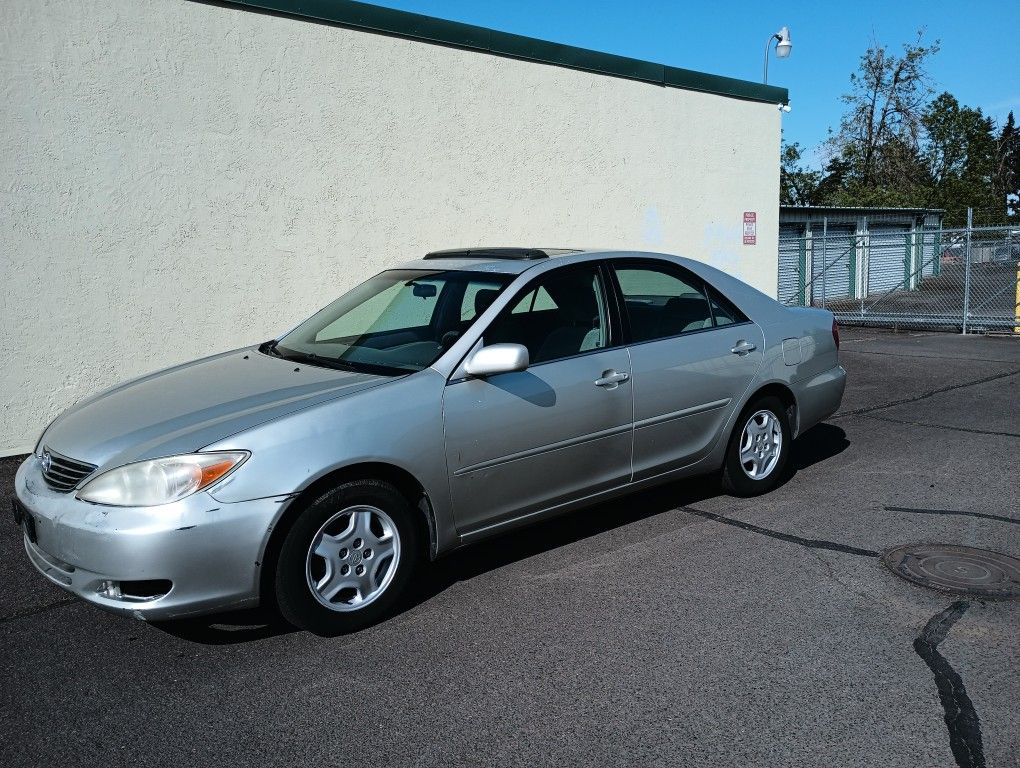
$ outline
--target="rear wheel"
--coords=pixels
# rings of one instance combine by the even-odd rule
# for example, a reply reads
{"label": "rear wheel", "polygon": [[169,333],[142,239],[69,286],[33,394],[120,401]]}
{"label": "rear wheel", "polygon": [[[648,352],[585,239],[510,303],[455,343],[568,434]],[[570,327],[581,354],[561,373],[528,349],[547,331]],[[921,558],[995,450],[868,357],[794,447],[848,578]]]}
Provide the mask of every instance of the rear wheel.
{"label": "rear wheel", "polygon": [[292,624],[318,634],[331,635],[354,631],[370,625],[386,615],[403,594],[420,561],[421,541],[411,505],[394,487],[380,481],[362,480],[345,483],[323,495],[301,512],[284,539],[276,571],[276,595],[281,614]]}
{"label": "rear wheel", "polygon": [[792,440],[787,409],[777,397],[767,396],[754,400],[741,413],[727,451],[723,472],[723,486],[729,493],[739,496],[755,496],[771,490],[778,483],[787,461]]}

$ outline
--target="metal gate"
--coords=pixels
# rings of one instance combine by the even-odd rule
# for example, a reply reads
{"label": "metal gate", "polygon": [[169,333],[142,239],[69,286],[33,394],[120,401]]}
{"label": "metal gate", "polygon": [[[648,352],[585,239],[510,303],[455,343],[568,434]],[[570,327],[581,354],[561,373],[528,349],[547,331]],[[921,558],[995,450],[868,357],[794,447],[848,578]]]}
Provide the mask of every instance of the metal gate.
{"label": "metal gate", "polygon": [[813,304],[825,304],[851,296],[856,264],[856,246],[855,227],[844,225],[828,226],[827,232],[822,238],[812,237],[812,274],[810,296]]}
{"label": "metal gate", "polygon": [[916,234],[919,244],[922,262],[921,276],[938,275],[940,271],[940,259],[939,248],[941,231],[934,229],[926,229]]}
{"label": "metal gate", "polygon": [[[787,305],[810,305],[830,309],[842,323],[909,328],[955,329],[964,332],[1004,332],[1020,334],[1020,229],[1013,227],[908,230],[902,227],[873,227],[869,235],[853,235],[853,228],[828,226],[826,237],[816,230],[808,237],[798,237],[792,228],[782,230],[780,245],[780,300]],[[857,285],[858,250],[863,251],[866,274]]]}
{"label": "metal gate", "polygon": [[781,225],[779,235],[779,261],[778,294],[779,301],[783,303],[803,303],[805,265],[806,253],[806,241],[803,227],[799,226]]}

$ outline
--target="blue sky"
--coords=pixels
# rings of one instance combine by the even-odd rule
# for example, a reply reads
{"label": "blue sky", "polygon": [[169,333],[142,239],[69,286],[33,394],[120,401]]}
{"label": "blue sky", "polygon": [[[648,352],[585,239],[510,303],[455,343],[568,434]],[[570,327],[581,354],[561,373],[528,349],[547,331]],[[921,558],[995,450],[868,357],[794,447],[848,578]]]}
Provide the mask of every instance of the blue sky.
{"label": "blue sky", "polygon": [[782,25],[789,25],[794,46],[790,59],[770,59],[769,82],[790,88],[792,111],[783,117],[785,139],[799,142],[814,159],[829,127],[837,128],[842,110],[840,95],[848,89],[850,75],[872,40],[899,50],[904,42],[915,40],[918,27],[926,27],[925,40],[941,39],[942,48],[930,70],[936,88],[952,92],[963,104],[981,108],[1002,124],[1011,108],[1020,120],[1020,2],[948,2],[908,0],[841,2],[732,3],[598,0],[374,0],[377,4],[530,36],[742,79],[760,81],[765,39]]}

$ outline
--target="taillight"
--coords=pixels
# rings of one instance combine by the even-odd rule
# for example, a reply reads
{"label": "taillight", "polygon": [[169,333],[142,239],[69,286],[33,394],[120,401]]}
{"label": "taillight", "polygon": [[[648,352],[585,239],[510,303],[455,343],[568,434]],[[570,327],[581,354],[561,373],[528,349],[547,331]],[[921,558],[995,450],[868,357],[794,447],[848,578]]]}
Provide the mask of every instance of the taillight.
{"label": "taillight", "polygon": [[839,331],[837,322],[835,318],[833,318],[831,330],[836,349],[838,350],[840,346],[840,342]]}

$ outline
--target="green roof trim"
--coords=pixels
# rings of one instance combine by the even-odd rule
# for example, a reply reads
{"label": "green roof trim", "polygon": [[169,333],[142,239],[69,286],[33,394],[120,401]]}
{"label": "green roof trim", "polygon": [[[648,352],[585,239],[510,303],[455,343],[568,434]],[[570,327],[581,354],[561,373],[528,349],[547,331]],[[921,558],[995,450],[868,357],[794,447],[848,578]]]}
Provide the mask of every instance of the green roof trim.
{"label": "green roof trim", "polygon": [[349,0],[224,0],[226,4],[250,9],[317,21],[365,31],[465,49],[649,83],[662,86],[702,92],[734,98],[776,104],[788,104],[788,89],[724,77],[522,36],[476,26]]}

